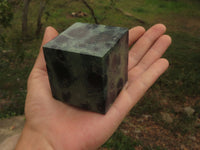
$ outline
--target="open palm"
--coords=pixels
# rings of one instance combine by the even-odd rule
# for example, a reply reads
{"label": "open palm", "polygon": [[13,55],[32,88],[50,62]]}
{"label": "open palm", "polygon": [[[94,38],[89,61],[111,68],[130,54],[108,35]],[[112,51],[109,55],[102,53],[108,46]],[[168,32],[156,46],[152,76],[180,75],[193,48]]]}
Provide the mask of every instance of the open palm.
{"label": "open palm", "polygon": [[[115,101],[107,113],[104,115],[92,112],[81,110],[68,105],[54,99],[52,96],[47,73],[46,66],[43,54],[42,47],[28,80],[28,90],[25,107],[26,123],[20,140],[17,146],[17,149],[32,149],[22,146],[30,137],[27,135],[31,135],[30,145],[39,140],[33,149],[38,149],[42,148],[62,150],[68,149],[75,150],[86,149],[86,150],[98,148],[101,145],[112,135],[126,115],[156,80],[168,67],[168,60],[161,58],[161,57],[171,43],[171,38],[167,35],[163,35],[166,29],[164,25],[160,24],[155,25],[145,32],[144,28],[140,27],[136,27],[129,30],[129,45],[131,48],[129,52],[128,75],[128,81]],[[44,36],[42,45],[49,41],[58,35],[57,31],[51,27],[47,27]]]}

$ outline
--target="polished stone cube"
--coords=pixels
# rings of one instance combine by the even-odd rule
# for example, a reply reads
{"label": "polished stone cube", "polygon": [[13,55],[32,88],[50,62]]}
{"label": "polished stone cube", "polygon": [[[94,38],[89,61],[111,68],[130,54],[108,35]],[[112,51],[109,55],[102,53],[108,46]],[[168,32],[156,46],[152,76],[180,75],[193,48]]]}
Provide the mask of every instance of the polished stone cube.
{"label": "polished stone cube", "polygon": [[55,98],[73,106],[87,110],[105,114],[108,110],[127,80],[128,51],[128,29],[119,27],[82,23],[75,23],[55,38],[43,46],[44,53],[52,94]]}

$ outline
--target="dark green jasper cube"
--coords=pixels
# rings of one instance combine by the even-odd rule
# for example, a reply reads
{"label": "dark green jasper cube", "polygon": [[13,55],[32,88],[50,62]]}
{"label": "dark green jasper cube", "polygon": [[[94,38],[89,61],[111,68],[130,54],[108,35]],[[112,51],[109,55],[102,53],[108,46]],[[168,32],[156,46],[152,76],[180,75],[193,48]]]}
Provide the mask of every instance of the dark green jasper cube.
{"label": "dark green jasper cube", "polygon": [[52,94],[55,98],[73,106],[87,110],[105,114],[108,110],[114,101],[127,80],[128,52],[128,29],[119,27],[82,23],[75,23],[55,38],[43,46],[44,53]]}

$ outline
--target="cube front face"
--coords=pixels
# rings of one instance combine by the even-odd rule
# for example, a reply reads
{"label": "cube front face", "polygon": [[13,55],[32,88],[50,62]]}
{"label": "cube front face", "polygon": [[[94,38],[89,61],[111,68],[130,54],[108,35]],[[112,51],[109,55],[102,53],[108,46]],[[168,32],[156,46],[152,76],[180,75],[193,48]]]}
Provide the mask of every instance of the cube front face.
{"label": "cube front face", "polygon": [[[94,27],[90,33],[91,37],[86,38],[86,40],[91,39],[93,31],[97,39],[101,39],[101,44],[98,43],[98,40],[93,39],[93,43],[91,43],[91,40],[87,43],[81,43],[79,37],[77,40],[73,39],[74,40],[72,45],[76,45],[75,43],[82,45],[84,44],[84,48],[87,48],[87,45],[90,45],[89,48],[91,53],[85,51],[81,52],[80,49],[73,52],[74,47],[65,45],[64,51],[63,47],[59,47],[64,41],[69,41],[69,37],[68,33],[72,32],[67,30],[62,33],[57,37],[48,43],[43,47],[46,63],[52,94],[57,100],[60,100],[66,103],[83,109],[105,114],[108,110],[110,106],[114,101],[117,95],[125,83],[127,79],[128,51],[128,30],[123,28],[115,27],[109,27],[100,25],[94,25]],[[118,39],[102,42],[102,37],[99,38],[102,34],[94,32],[98,26],[102,29],[102,27],[109,29],[116,28],[120,31],[119,33],[121,34]],[[94,53],[91,49],[91,44],[95,45],[96,48],[101,50],[101,46],[103,52],[99,52],[98,54],[94,54]],[[87,24],[78,23],[79,29],[83,24],[84,28],[88,25]],[[104,50],[106,46],[110,46],[108,50]],[[76,29],[77,25],[73,29],[74,33]],[[106,32],[102,30],[105,36]],[[88,24],[90,28],[91,28],[91,24]],[[86,32],[83,33],[87,36]],[[107,35],[110,36],[111,32]]]}
{"label": "cube front face", "polygon": [[102,59],[86,55],[82,55],[74,53],[69,53],[59,50],[49,49],[44,50],[49,78],[50,83],[53,96],[57,99],[69,104],[82,108],[86,110],[89,110],[101,113],[105,112],[105,100],[104,96],[103,89],[105,85],[103,80],[103,76]]}

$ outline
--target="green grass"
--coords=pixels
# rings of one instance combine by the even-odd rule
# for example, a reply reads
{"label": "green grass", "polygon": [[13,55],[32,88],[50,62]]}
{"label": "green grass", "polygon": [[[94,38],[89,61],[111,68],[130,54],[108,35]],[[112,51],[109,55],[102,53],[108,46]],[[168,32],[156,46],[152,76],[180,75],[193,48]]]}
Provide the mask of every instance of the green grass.
{"label": "green grass", "polygon": [[129,137],[125,135],[120,131],[116,131],[118,132],[115,132],[111,138],[101,147],[104,147],[109,149],[120,150],[132,150],[136,149],[133,147],[138,146],[141,144],[140,142],[130,138],[131,137]]}
{"label": "green grass", "polygon": [[196,97],[200,95],[200,80],[198,80],[200,77],[200,69],[199,71],[200,63],[199,42],[199,38],[183,33],[171,33],[172,39],[173,39],[173,43],[169,50],[168,51],[165,56],[169,59],[170,63],[170,67],[169,70],[166,75],[161,78],[161,79],[165,84],[164,88],[169,91],[167,92],[169,93],[174,93],[170,95],[172,99],[179,100],[184,99],[184,96]]}
{"label": "green grass", "polygon": [[108,141],[103,145],[102,146],[101,148],[106,148],[110,150],[134,150],[136,146],[137,147],[143,148],[143,150],[164,150],[166,149],[160,146],[155,145],[151,146],[144,146],[142,142],[136,139],[131,138],[128,136],[124,134],[119,130],[117,131],[116,131]]}

